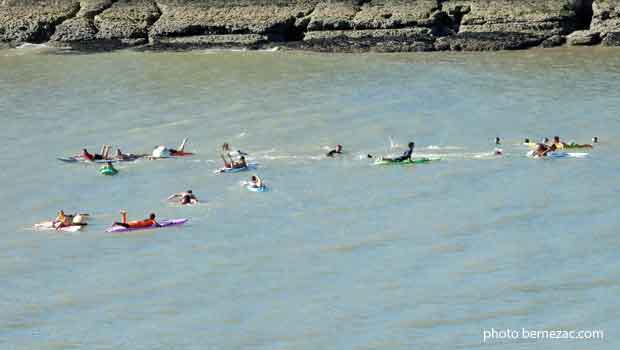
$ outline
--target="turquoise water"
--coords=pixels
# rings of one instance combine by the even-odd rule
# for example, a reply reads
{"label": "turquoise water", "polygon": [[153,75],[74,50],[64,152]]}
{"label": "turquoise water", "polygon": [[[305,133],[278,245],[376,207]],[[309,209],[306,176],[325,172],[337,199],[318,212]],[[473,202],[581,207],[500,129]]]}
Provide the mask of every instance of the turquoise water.
{"label": "turquoise water", "polygon": [[[618,225],[620,102],[620,51],[563,49],[477,54],[328,55],[276,52],[234,52],[61,54],[42,50],[0,50],[1,174],[0,295],[0,344],[7,349],[550,349],[616,349],[619,345],[620,281]],[[187,150],[196,152],[195,157],[121,164],[117,177],[100,177],[95,166],[61,163],[54,158],[76,154],[83,146],[96,151],[104,142],[134,153],[147,152],[160,143],[175,147],[184,136],[190,139]],[[602,141],[583,159],[532,160],[519,144],[525,136],[535,139],[556,134],[582,143],[597,135]],[[222,165],[217,152],[223,141],[250,153],[270,191],[251,194],[239,184],[253,173],[217,175],[212,172]],[[483,329],[603,329],[605,340],[493,340],[483,344]],[[124,235],[103,233],[122,208],[132,219],[141,219],[153,210],[161,218],[191,218],[186,226]],[[32,224],[50,219],[58,209],[91,213],[91,225],[78,234],[33,231]],[[375,167],[364,155],[398,153],[410,139],[416,142],[418,155],[442,157],[441,161],[418,166]],[[164,201],[170,193],[191,189],[207,203],[185,208]],[[495,135],[503,138],[504,157],[489,156]],[[348,152],[336,160],[322,155],[337,142]]]}

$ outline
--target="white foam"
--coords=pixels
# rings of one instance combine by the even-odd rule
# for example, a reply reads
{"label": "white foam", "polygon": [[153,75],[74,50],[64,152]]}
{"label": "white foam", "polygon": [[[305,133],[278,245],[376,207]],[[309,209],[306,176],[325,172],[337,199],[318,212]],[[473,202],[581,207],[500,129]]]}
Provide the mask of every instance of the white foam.
{"label": "white foam", "polygon": [[22,44],[16,47],[18,49],[43,49],[50,48],[48,45],[44,44],[25,43]]}

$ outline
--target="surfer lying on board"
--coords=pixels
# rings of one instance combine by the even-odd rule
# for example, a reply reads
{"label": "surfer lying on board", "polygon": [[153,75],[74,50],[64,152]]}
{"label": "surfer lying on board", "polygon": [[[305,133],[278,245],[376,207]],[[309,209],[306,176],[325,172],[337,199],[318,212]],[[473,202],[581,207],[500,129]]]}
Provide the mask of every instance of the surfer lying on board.
{"label": "surfer lying on board", "polygon": [[539,143],[533,152],[532,151],[532,156],[537,157],[543,157],[547,156],[549,152],[553,152],[557,150],[557,147],[553,144],[549,146],[541,143],[540,144]]}
{"label": "surfer lying on board", "polygon": [[115,159],[121,161],[133,161],[147,156],[149,155],[143,154],[126,154],[122,152],[120,148],[117,148]]}
{"label": "surfer lying on board", "polygon": [[382,157],[381,160],[395,162],[401,162],[407,160],[411,160],[411,158],[415,144],[414,142],[409,142],[408,147],[408,149],[404,152],[402,156],[394,158],[390,158]]}
{"label": "surfer lying on board", "polygon": [[338,144],[335,149],[334,149],[330,151],[325,155],[328,157],[333,157],[337,154],[342,154],[342,145]]}
{"label": "surfer lying on board", "polygon": [[103,145],[100,154],[90,154],[85,147],[82,151],[81,156],[81,157],[89,161],[101,160],[108,159],[108,154],[110,149],[110,145]]}
{"label": "surfer lying on board", "polygon": [[247,163],[245,157],[246,156],[241,156],[238,161],[235,161],[231,159],[229,163],[223,154],[221,157],[224,162],[224,167],[228,169],[238,169],[245,168],[247,167]]}
{"label": "surfer lying on board", "polygon": [[168,196],[168,200],[177,199],[175,198],[180,198],[179,202],[181,205],[196,204],[198,201],[197,197],[193,194],[192,190],[187,190],[189,191],[174,194],[169,197]]}
{"label": "surfer lying on board", "polygon": [[150,214],[148,219],[127,222],[127,212],[123,210],[121,212],[121,222],[115,222],[114,225],[123,227],[128,228],[143,228],[155,226],[160,228],[160,224],[155,221],[156,215],[153,213]]}
{"label": "surfer lying on board", "polygon": [[253,175],[250,179],[248,185],[253,188],[261,188],[263,185],[262,180],[259,176],[255,175]]}
{"label": "surfer lying on board", "polygon": [[185,146],[188,140],[187,138],[184,138],[181,144],[178,149],[167,148],[166,146],[162,145],[157,146],[152,152],[152,157],[155,158],[166,158],[170,157],[186,155],[184,151]]}
{"label": "surfer lying on board", "polygon": [[564,143],[566,142],[561,141],[559,136],[554,136],[553,141],[553,145],[555,145],[557,149],[570,148],[593,148],[592,144],[578,144],[573,142],[569,143]]}

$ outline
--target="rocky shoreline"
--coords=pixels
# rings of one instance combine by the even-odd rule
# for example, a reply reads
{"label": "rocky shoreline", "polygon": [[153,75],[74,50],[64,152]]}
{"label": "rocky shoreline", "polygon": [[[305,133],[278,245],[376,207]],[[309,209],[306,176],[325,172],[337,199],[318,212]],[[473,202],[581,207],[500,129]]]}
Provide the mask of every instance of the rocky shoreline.
{"label": "rocky shoreline", "polygon": [[157,50],[161,49],[234,48],[264,49],[276,46],[296,49],[326,52],[348,52],[466,51],[509,50],[568,45],[589,45],[620,46],[620,0],[340,0],[43,0],[0,0],[0,47],[14,47],[24,43],[43,43],[56,47],[69,47],[81,50],[109,50],[132,47]]}

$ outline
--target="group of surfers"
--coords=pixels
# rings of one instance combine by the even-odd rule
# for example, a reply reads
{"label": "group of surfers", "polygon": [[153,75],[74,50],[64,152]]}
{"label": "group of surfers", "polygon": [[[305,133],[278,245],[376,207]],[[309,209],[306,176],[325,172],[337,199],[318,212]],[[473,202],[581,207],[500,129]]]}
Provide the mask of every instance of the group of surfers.
{"label": "group of surfers", "polygon": [[63,227],[74,226],[82,226],[87,225],[88,214],[74,214],[70,215],[66,214],[63,210],[60,210],[57,215],[57,217],[53,220],[52,225],[54,228],[59,229]]}
{"label": "group of surfers", "polygon": [[189,154],[184,151],[184,149],[188,139],[185,137],[179,147],[175,149],[160,145],[156,146],[150,154],[131,154],[123,153],[121,149],[117,148],[115,156],[110,154],[111,146],[107,145],[103,145],[99,153],[92,154],[85,148],[81,150],[80,157],[87,161],[131,161],[143,158],[149,158],[153,159],[180,156]]}
{"label": "group of surfers", "polygon": [[548,155],[552,152],[569,148],[592,148],[594,144],[598,143],[598,137],[592,137],[592,144],[587,144],[567,143],[562,141],[559,136],[554,136],[552,141],[545,137],[540,143],[531,142],[531,140],[527,138],[524,141],[524,145],[528,146],[533,148],[532,156],[539,157],[544,157]]}
{"label": "group of surfers", "polygon": [[[68,215],[61,209],[52,223],[53,227],[57,230],[62,229],[60,228],[81,225],[79,226],[87,225],[88,214],[78,214]],[[120,212],[121,216],[121,221],[112,223],[115,226],[120,226],[131,229],[136,229],[152,227],[159,227],[160,225],[156,220],[156,213],[150,213],[148,218],[142,220],[130,221],[127,220],[127,212],[123,210]],[[191,189],[187,191],[173,194],[166,199],[170,200],[174,200],[183,205],[190,205],[197,204],[199,201]],[[253,175],[248,182],[248,186],[255,188],[260,188],[264,185],[262,180],[258,175]]]}
{"label": "group of surfers", "polygon": [[[378,158],[379,160],[397,163],[402,162],[409,160],[412,160],[413,152],[415,146],[415,142],[409,142],[406,149],[401,156],[393,157],[388,157],[382,156]],[[335,148],[326,153],[326,157],[334,158],[335,156],[343,153],[343,146],[338,143]],[[368,153],[367,158],[374,158],[374,156]]]}
{"label": "group of surfers", "polygon": [[[534,148],[533,152],[533,156],[543,157],[548,155],[551,152],[568,148],[591,148],[599,141],[598,137],[592,137],[592,144],[587,144],[567,143],[562,141],[559,136],[554,136],[552,142],[546,137],[539,143],[532,142],[527,137],[524,141],[524,145]],[[380,157],[379,160],[384,161],[394,162],[396,163],[411,160],[415,144],[414,142],[409,142],[408,147],[400,157]],[[338,144],[335,148],[329,151],[326,155],[328,157],[335,157],[335,155],[342,154],[342,145]],[[495,148],[493,154],[496,155],[503,155],[503,151],[499,148]],[[495,139],[495,146],[501,146],[501,139],[497,136]],[[374,158],[369,153],[368,158]]]}
{"label": "group of surfers", "polygon": [[[531,142],[527,137],[523,144],[534,148],[533,155],[543,157],[549,153],[566,148],[592,148],[592,144],[584,144],[566,143],[562,141],[559,136],[555,136],[552,141],[545,137],[540,143]],[[247,153],[240,150],[231,150],[229,143],[224,143],[221,147],[221,157],[224,162],[224,167],[229,169],[244,168],[248,167],[246,159]],[[123,210],[121,214],[121,221],[113,224],[131,229],[159,226],[155,213],[151,213],[147,219],[132,221],[127,221],[127,212]],[[66,215],[61,209],[53,223],[56,230],[67,226],[80,225],[86,225],[87,214]],[[175,200],[182,205],[198,204],[198,198],[194,195],[192,189],[187,191],[173,194],[167,200]],[[182,153],[188,139],[184,139],[178,150],[160,146],[156,147],[152,154],[153,158],[171,156]],[[381,161],[400,162],[411,160],[415,146],[415,142],[409,142],[407,148],[401,156],[395,157],[379,157]],[[104,145],[100,154],[91,155],[85,148],[81,156],[87,160],[110,160],[109,155],[110,146]],[[247,185],[254,188],[262,188],[263,182],[258,175],[252,175]],[[338,144],[335,148],[326,153],[326,157],[332,158],[343,153],[343,146]],[[127,159],[136,155],[123,154],[121,150],[117,149],[116,159]],[[494,141],[497,146],[501,145],[501,139],[497,136]],[[495,155],[502,155],[501,149],[495,148]],[[592,143],[598,143],[598,137],[593,137]],[[113,167],[111,160],[104,167]],[[369,153],[367,158],[374,158]]]}

